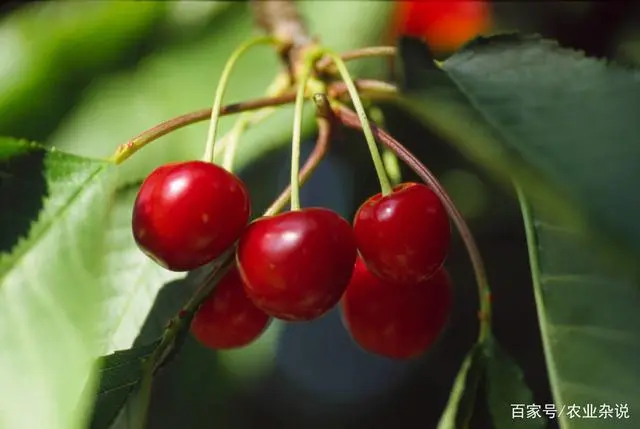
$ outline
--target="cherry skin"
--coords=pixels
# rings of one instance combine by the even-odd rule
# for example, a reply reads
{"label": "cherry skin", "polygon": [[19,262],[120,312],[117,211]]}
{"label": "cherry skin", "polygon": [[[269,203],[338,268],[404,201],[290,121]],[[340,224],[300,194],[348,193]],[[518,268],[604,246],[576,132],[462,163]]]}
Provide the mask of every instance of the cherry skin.
{"label": "cherry skin", "polygon": [[395,359],[408,359],[424,353],[437,339],[448,321],[452,298],[451,291],[451,281],[443,267],[433,277],[420,283],[409,285],[398,285],[379,279],[368,270],[362,259],[358,257],[351,281],[341,301],[343,321],[353,340],[362,348],[368,352]]}
{"label": "cherry skin", "polygon": [[393,283],[411,284],[420,282],[427,279],[437,271],[444,263],[450,246],[451,234],[449,221],[445,208],[436,194],[426,185],[415,183],[405,183],[395,186],[392,193],[386,196],[376,194],[363,203],[356,214],[354,222],[354,232],[359,252],[369,269],[376,275]]}
{"label": "cherry skin", "polygon": [[197,311],[191,323],[190,331],[200,343],[209,348],[220,350],[243,347],[255,341],[265,330],[270,320],[269,316],[255,306],[251,300],[246,296],[242,280],[235,265],[221,280]]}
{"label": "cherry skin", "polygon": [[185,162],[168,164],[155,169],[143,182],[134,204],[132,222],[133,235],[136,242],[143,252],[165,268],[174,271],[188,271],[201,266],[217,258],[239,238],[249,219],[251,209],[248,193],[243,183],[233,174],[214,164],[200,161]]}
{"label": "cherry skin", "polygon": [[306,321],[318,318],[338,303],[350,279],[357,253],[355,240],[349,223],[333,211],[322,208],[306,208],[256,220],[248,226],[239,242],[237,250],[237,261],[247,294],[258,307],[273,317],[287,321]]}

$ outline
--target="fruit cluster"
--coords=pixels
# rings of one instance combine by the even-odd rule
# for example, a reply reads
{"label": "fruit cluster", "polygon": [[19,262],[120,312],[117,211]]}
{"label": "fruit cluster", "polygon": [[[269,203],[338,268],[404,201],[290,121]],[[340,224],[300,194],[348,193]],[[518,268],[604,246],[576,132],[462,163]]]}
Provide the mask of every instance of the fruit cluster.
{"label": "fruit cluster", "polygon": [[288,321],[309,321],[319,317],[341,302],[344,323],[354,341],[367,351],[392,358],[409,358],[424,352],[438,336],[447,320],[451,303],[451,284],[443,265],[448,252],[451,232],[446,210],[437,195],[427,185],[404,182],[387,195],[378,194],[368,199],[358,210],[352,225],[333,211],[323,208],[305,208],[260,218],[249,223],[251,213],[249,193],[239,178],[215,164],[201,161],[191,161],[161,166],[150,174],[141,186],[133,211],[133,235],[138,245],[148,256],[167,269],[175,271],[188,271],[213,261],[237,243],[234,263],[196,313],[191,324],[192,334],[204,345],[218,350],[245,346],[259,337],[272,318]]}

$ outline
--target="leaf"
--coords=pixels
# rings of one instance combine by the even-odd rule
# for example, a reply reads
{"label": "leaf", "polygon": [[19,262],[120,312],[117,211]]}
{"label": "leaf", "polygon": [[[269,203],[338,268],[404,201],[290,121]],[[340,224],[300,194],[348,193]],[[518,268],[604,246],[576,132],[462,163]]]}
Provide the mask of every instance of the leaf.
{"label": "leaf", "polygon": [[[527,235],[538,315],[552,391],[557,408],[564,411],[558,418],[561,428],[602,429],[638,426],[634,405],[640,403],[639,375],[637,370],[640,357],[640,290],[637,279],[620,271],[614,272],[602,260],[602,250],[593,244],[593,240],[536,206],[521,191],[520,196]],[[602,405],[614,407],[629,406],[630,419],[613,418],[605,419],[599,415]],[[584,417],[583,407],[596,406],[596,419],[569,417],[569,406],[580,406],[580,415]]]}
{"label": "leaf", "polygon": [[[493,429],[513,428],[514,421],[511,415],[511,404],[522,404],[526,405],[533,404],[533,397],[524,380],[522,372],[518,365],[502,348],[491,333],[483,343],[476,343],[466,356],[456,377],[451,391],[449,399],[438,425],[438,429],[450,429],[468,428],[474,409],[480,381],[484,380],[488,403],[493,421]],[[546,427],[544,419],[540,418],[518,421],[519,427],[536,428]]]}
{"label": "leaf", "polygon": [[473,409],[480,379],[483,371],[484,359],[483,350],[481,344],[475,344],[463,361],[460,369],[455,379],[450,395],[449,399],[437,427],[439,429],[454,429],[467,428]]}
{"label": "leaf", "polygon": [[[133,205],[140,185],[133,185],[118,189],[109,217],[109,222],[105,230],[105,247],[102,255],[105,269],[99,280],[101,287],[104,292],[106,311],[101,321],[101,331],[99,336],[103,346],[100,354],[108,354],[118,350],[130,348],[138,335],[161,289],[165,284],[185,277],[184,273],[171,272],[159,266],[144,254],[136,245],[131,232],[131,221]],[[160,313],[156,312],[152,316],[156,319],[148,323],[155,324],[155,330],[147,327],[145,342],[151,342],[160,336],[167,321],[176,312],[165,312]],[[175,301],[178,306],[182,303],[179,299]],[[193,290],[185,288],[185,293]]]}
{"label": "leaf", "polygon": [[[521,428],[547,428],[547,422],[544,412],[544,405],[535,404],[532,393],[526,383],[522,370],[509,354],[508,354],[491,334],[483,345],[486,357],[485,380],[485,387],[487,394],[487,400],[493,423],[493,429],[512,429],[515,423],[512,414],[512,406],[517,404],[522,406],[525,418],[517,420],[516,427]],[[539,406],[539,418],[532,414],[528,417],[526,413],[536,405]]]}
{"label": "leaf", "polygon": [[42,146],[0,137],[0,193],[2,246],[0,256],[0,382],[2,388],[0,395],[0,426],[4,429],[19,429],[44,427],[52,429],[79,429],[85,424],[87,395],[83,395],[85,388],[93,386],[93,370],[95,357],[99,355],[100,347],[96,340],[97,326],[101,318],[101,295],[95,281],[103,269],[101,254],[108,211],[115,187],[115,170],[109,163],[47,150]]}
{"label": "leaf", "polygon": [[[168,45],[149,57],[135,71],[106,80],[99,81],[89,89],[85,100],[53,136],[49,143],[70,152],[94,156],[107,156],[112,154],[117,146],[148,128],[172,117],[212,105],[216,85],[225,63],[233,51],[242,43],[254,35],[254,24],[246,3],[236,2],[211,22],[208,33],[193,43]],[[339,51],[370,45],[380,37],[378,24],[392,7],[386,2],[351,1],[347,2],[298,2],[301,12],[308,20],[311,34],[319,36],[327,46]],[[123,165],[122,182],[127,183],[144,178],[152,169],[165,162],[200,158],[203,154],[208,123],[204,122],[184,128],[164,137],[143,150]],[[279,60],[271,47],[262,47],[252,50],[240,60],[231,77],[224,101],[228,103],[262,97],[268,85],[281,67]],[[281,108],[270,118],[243,135],[235,164],[238,171],[266,154],[290,143],[293,115],[292,106]],[[352,69],[355,73],[367,71],[369,75],[375,75],[379,61],[354,62]],[[234,118],[222,118],[219,129],[220,136],[227,132],[234,122]],[[313,110],[309,105],[306,110],[305,130],[308,135],[313,123]],[[194,1],[192,8],[207,7]],[[352,31],[357,24],[358,31]]]}
{"label": "leaf", "polygon": [[151,355],[153,351],[158,345],[160,341],[156,341],[147,345],[116,352],[100,359],[101,368],[99,373],[100,381],[90,428],[93,429],[108,428],[115,419],[131,393],[139,383],[142,376],[142,362]]}
{"label": "leaf", "polygon": [[640,181],[640,154],[638,116],[640,109],[640,74],[637,70],[625,69],[559,46],[554,42],[535,36],[506,35],[477,39],[438,66],[420,42],[404,38],[399,45],[404,71],[404,105],[452,142],[467,155],[497,174],[509,184],[514,177],[529,195],[534,195],[558,215],[581,224],[583,230],[594,228],[610,241],[640,256],[640,225],[630,213],[640,213],[640,201],[632,191]]}
{"label": "leaf", "polygon": [[104,255],[106,267],[102,280],[102,287],[106,293],[105,300],[106,312],[101,324],[99,336],[103,343],[103,353],[115,353],[109,356],[131,356],[132,361],[124,368],[118,368],[118,377],[113,377],[111,370],[113,359],[107,356],[109,372],[100,372],[100,388],[97,395],[91,420],[91,429],[109,428],[118,416],[142,376],[138,361],[158,344],[157,338],[161,336],[168,320],[176,314],[203,279],[203,270],[198,270],[188,276],[163,269],[141,252],[134,243],[131,232],[131,219],[134,200],[139,186],[134,185],[119,189],[110,216],[110,223],[105,232],[107,237]]}

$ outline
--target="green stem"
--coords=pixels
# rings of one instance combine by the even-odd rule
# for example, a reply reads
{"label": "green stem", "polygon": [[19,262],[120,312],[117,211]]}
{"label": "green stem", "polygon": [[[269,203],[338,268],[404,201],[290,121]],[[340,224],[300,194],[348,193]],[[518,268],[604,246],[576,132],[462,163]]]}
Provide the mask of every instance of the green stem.
{"label": "green stem", "polygon": [[251,124],[253,118],[253,114],[243,113],[238,120],[227,137],[225,150],[224,153],[224,157],[222,167],[231,173],[233,169],[233,164],[239,141],[241,136],[248,128]]}
{"label": "green stem", "polygon": [[292,211],[300,209],[300,199],[299,195],[300,185],[299,177],[300,165],[301,143],[301,133],[303,117],[303,111],[306,87],[312,72],[314,64],[318,56],[318,52],[312,51],[306,58],[302,68],[298,84],[298,88],[295,101],[294,120],[292,140],[291,167],[291,176],[290,180],[291,188],[291,193],[290,206]]}
{"label": "green stem", "polygon": [[133,429],[146,429],[147,425],[147,418],[153,379],[153,366],[151,361],[146,361],[143,369],[142,380],[141,380],[135,399],[136,400],[134,418],[132,423]]}
{"label": "green stem", "polygon": [[[307,159],[300,172],[299,177],[300,184],[304,184],[315,170],[328,151],[332,131],[331,122],[326,118],[318,117],[318,135],[315,147]],[[277,215],[283,209],[290,200],[291,196],[291,185],[289,185],[276,199],[266,211],[263,215],[264,217]]]}
{"label": "green stem", "polygon": [[216,134],[222,101],[233,68],[241,56],[252,47],[262,44],[272,44],[279,45],[278,39],[270,36],[266,37],[259,37],[248,41],[239,46],[233,53],[225,65],[219,82],[216,90],[213,107],[211,112],[210,125],[208,130],[204,160],[213,163],[214,161],[214,150]]}
{"label": "green stem", "polygon": [[[275,108],[266,108],[251,112],[246,112],[241,114],[231,131],[226,137],[224,152],[223,166],[227,171],[232,171],[235,158],[240,138],[245,131],[250,127],[266,119],[275,112]],[[288,74],[280,74],[272,83],[269,87],[266,93],[266,97],[277,97],[282,95],[291,87]]]}
{"label": "green stem", "polygon": [[363,126],[362,127],[369,149],[378,178],[381,187],[382,195],[389,195],[392,191],[392,186],[384,168],[384,164],[376,143],[371,127],[354,81],[351,77],[344,61],[336,54],[325,49],[324,53],[333,60],[347,88],[357,114]]}
{"label": "green stem", "polygon": [[[400,163],[395,153],[386,146],[382,148],[382,157],[386,173],[390,180],[393,186],[400,184],[402,180],[402,173]],[[379,127],[385,127],[384,115],[381,109],[377,106],[369,106],[369,115],[373,123],[378,124]]]}

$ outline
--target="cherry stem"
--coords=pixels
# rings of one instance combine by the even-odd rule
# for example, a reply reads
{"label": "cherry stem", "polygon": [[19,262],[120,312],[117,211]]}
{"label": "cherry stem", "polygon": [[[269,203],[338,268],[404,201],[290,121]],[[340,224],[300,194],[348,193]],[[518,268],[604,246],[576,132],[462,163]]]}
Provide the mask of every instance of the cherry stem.
{"label": "cherry stem", "polygon": [[153,376],[157,370],[161,367],[173,350],[178,337],[189,325],[199,307],[231,267],[234,260],[235,250],[235,245],[216,262],[206,279],[178,314],[170,320],[158,345],[149,357],[142,362],[142,379],[136,394],[139,402],[137,409],[136,427],[141,429],[146,427],[146,418]]}
{"label": "cherry stem", "polygon": [[[374,125],[374,132],[381,143],[390,149],[422,179],[438,196],[445,206],[467,248],[474,271],[478,288],[480,305],[480,331],[478,341],[483,342],[487,339],[490,332],[491,316],[491,296],[485,269],[479,249],[468,226],[450,198],[435,176],[410,152],[400,143],[382,129]],[[343,106],[336,107],[335,113],[342,123],[348,127],[359,130],[363,128],[362,124],[355,112]]]}
{"label": "cherry stem", "polygon": [[216,90],[213,106],[211,111],[210,124],[207,135],[205,155],[203,160],[214,163],[214,154],[215,140],[222,102],[223,97],[226,90],[231,73],[235,65],[241,56],[247,52],[251,48],[263,44],[267,44],[280,45],[279,39],[269,36],[264,36],[249,40],[239,46],[232,54],[225,65]]}
{"label": "cherry stem", "polygon": [[[328,151],[332,133],[332,121],[326,117],[320,116],[317,118],[318,130],[318,136],[314,148],[308,157],[300,172],[299,177],[300,184],[303,185],[308,180]],[[292,193],[292,188],[290,184],[278,197],[265,212],[263,216],[272,216],[278,214],[286,205],[290,200]],[[325,98],[321,103],[328,103]],[[314,96],[315,102],[319,98]]]}
{"label": "cherry stem", "polygon": [[225,144],[224,151],[224,157],[222,163],[223,168],[231,172],[233,169],[233,165],[235,158],[240,138],[247,130],[252,125],[260,121],[265,119],[273,113],[273,110],[261,110],[253,112],[244,112],[240,117],[233,127],[223,143]]}
{"label": "cherry stem", "polygon": [[363,124],[361,128],[365,136],[375,169],[380,183],[382,195],[389,195],[392,191],[392,187],[385,170],[383,161],[377,146],[376,141],[373,135],[370,124],[356,86],[343,60],[336,54],[328,50],[323,52],[333,60],[347,88],[349,94],[354,105],[359,120]]}
{"label": "cherry stem", "polygon": [[[387,175],[394,186],[400,184],[402,180],[402,174],[399,161],[396,155],[388,147],[384,147],[382,153],[382,158]],[[369,116],[372,120],[372,122],[377,124],[381,127],[385,127],[384,115],[381,109],[377,105],[368,106]]]}
{"label": "cherry stem", "polygon": [[[251,112],[243,112],[240,116],[227,136],[224,137],[222,143],[225,143],[223,163],[222,167],[231,172],[233,170],[233,166],[240,138],[251,126],[266,119],[275,112],[275,108],[266,108]],[[269,87],[265,96],[272,97],[276,97],[284,94],[291,86],[288,74],[280,74]],[[221,143],[216,147],[220,150]],[[214,150],[214,159],[216,154]]]}
{"label": "cherry stem", "polygon": [[291,172],[291,176],[290,180],[291,190],[290,206],[292,211],[300,209],[300,199],[299,195],[300,185],[299,179],[300,165],[301,141],[301,134],[306,87],[312,73],[314,65],[321,51],[312,50],[308,53],[303,64],[298,82],[298,88],[295,101],[294,120],[292,135]]}
{"label": "cherry stem", "polygon": [[[345,52],[339,55],[343,61],[347,61],[364,58],[387,56],[395,56],[397,52],[397,48],[394,46],[379,46],[375,47],[368,47]],[[330,67],[333,61],[331,57],[325,57],[317,63],[316,67],[320,71],[324,71]]]}
{"label": "cherry stem", "polygon": [[227,144],[224,154],[222,165],[223,168],[231,172],[233,168],[233,164],[239,141],[242,135],[247,129],[250,126],[253,115],[244,112],[240,117],[232,129],[228,137]]}

